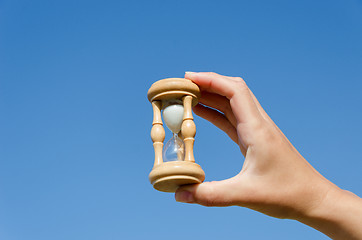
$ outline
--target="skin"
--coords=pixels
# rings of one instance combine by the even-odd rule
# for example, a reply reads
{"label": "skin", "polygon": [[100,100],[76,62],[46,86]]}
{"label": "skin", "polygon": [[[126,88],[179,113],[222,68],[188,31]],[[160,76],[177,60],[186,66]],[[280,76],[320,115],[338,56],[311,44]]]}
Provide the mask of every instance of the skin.
{"label": "skin", "polygon": [[357,196],[336,186],[321,175],[302,157],[272,120],[268,116],[242,78],[224,76],[214,73],[199,72],[201,73],[186,72],[185,78],[190,79],[200,87],[202,94],[200,102],[194,109],[195,114],[209,121],[222,130],[238,145],[245,158],[241,172],[237,175],[227,180],[203,183],[194,185],[182,186],[175,192],[175,199],[180,202],[200,204],[206,206],[236,206],[246,207],[276,218],[291,219],[297,220],[314,228],[334,239],[362,239],[362,200]]}

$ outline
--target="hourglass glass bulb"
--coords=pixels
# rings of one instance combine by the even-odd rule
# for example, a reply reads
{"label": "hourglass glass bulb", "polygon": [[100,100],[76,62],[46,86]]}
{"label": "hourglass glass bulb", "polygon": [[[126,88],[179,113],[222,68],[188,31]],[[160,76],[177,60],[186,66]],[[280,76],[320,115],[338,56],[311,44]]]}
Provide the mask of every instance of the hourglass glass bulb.
{"label": "hourglass glass bulb", "polygon": [[167,142],[163,151],[163,159],[165,162],[172,161],[183,161],[184,159],[184,142],[180,139],[176,133],[174,133],[172,138]]}
{"label": "hourglass glass bulb", "polygon": [[183,119],[184,109],[183,105],[179,104],[170,104],[172,105],[168,105],[163,111],[163,118],[166,125],[173,133],[177,133],[180,131]]}

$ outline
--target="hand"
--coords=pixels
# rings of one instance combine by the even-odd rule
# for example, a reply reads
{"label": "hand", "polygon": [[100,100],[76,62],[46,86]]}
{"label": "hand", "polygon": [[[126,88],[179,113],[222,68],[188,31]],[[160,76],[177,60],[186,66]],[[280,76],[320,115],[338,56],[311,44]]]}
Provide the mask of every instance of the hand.
{"label": "hand", "polygon": [[201,88],[201,94],[200,103],[194,109],[195,114],[206,119],[224,131],[233,141],[239,145],[241,152],[245,157],[241,173],[227,180],[212,182],[206,182],[195,185],[181,186],[174,195],[177,201],[200,204],[207,206],[227,206],[236,205],[253,209],[273,217],[295,219],[305,223],[323,231],[324,223],[313,220],[321,215],[321,206],[327,206],[330,199],[342,195],[342,190],[326,179],[313,168],[298,152],[292,145],[263,109],[243,79],[236,77],[228,77],[213,73],[194,73],[188,72],[184,77],[191,80]]}

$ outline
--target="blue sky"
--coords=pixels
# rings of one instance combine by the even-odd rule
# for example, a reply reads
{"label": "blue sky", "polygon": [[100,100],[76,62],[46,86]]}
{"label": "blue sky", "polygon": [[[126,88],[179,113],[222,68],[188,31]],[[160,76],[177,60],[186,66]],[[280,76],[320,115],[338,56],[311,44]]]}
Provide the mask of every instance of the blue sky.
{"label": "blue sky", "polygon": [[[341,187],[362,196],[361,180],[362,158],[361,146],[362,88],[362,0],[294,1],[287,0],[227,1],[69,1],[47,1],[1,0],[0,5],[0,240],[115,239],[328,239],[324,235],[295,221],[274,219],[241,207],[211,208],[174,202],[174,195],[155,191],[147,180],[152,167],[154,154],[150,137],[152,110],[146,96],[147,90],[154,81],[169,77],[183,77],[184,71],[212,71],[227,75],[243,77],[272,118],[307,160],[326,177]],[[196,117],[197,133],[195,145],[195,158],[205,171],[207,181],[226,179],[240,172],[243,160],[237,146],[223,133],[204,120]]]}

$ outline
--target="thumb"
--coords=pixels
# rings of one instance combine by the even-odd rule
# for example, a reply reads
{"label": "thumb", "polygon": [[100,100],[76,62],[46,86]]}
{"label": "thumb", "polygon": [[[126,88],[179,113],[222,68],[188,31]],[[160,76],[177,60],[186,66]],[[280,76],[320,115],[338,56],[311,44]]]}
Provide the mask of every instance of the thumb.
{"label": "thumb", "polygon": [[178,188],[175,194],[175,198],[177,202],[191,203],[195,203],[206,206],[228,206],[235,205],[235,195],[236,191],[234,182],[233,178],[221,181],[205,182],[200,184],[186,185],[182,186]]}

